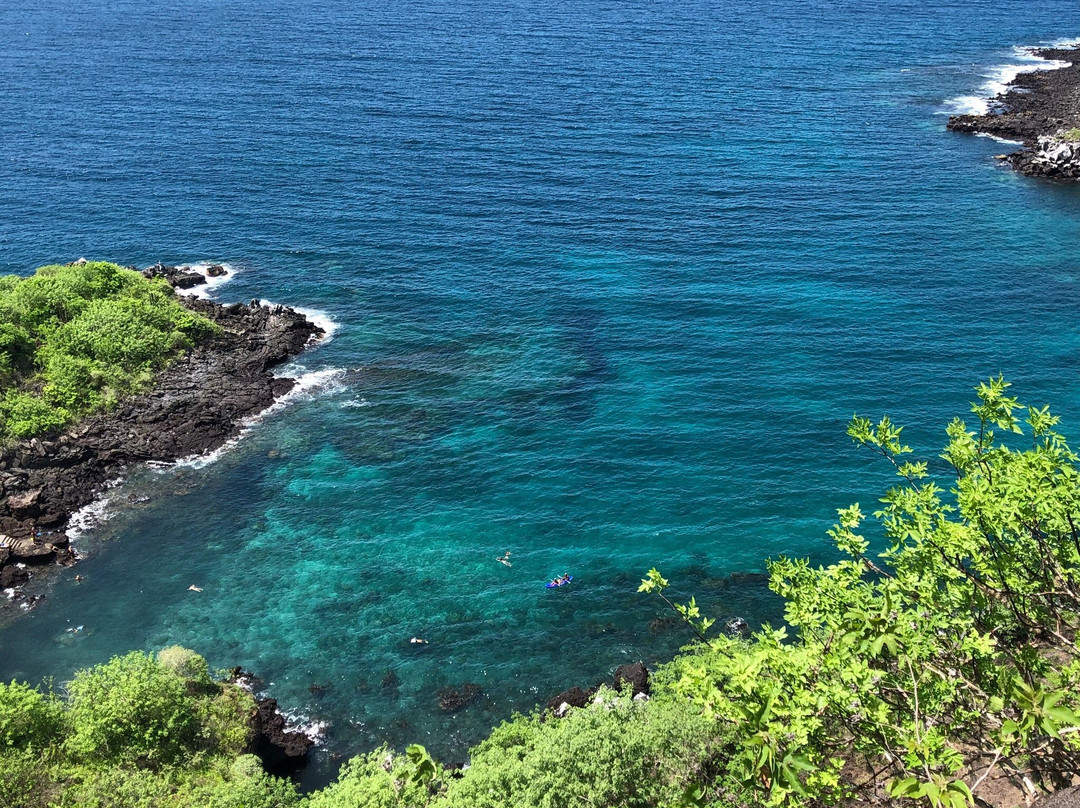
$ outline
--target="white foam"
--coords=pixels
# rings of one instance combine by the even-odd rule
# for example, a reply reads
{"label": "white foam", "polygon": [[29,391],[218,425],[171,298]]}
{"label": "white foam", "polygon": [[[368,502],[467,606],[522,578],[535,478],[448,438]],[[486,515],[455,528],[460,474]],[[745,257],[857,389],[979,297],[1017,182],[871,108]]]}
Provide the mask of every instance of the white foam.
{"label": "white foam", "polygon": [[[183,266],[189,269],[198,272],[206,277],[206,283],[187,289],[176,289],[177,294],[206,299],[210,299],[217,289],[234,278],[238,271],[235,267],[229,264],[208,262],[202,262]],[[206,274],[208,269],[215,265],[221,266],[225,270],[225,274],[213,277]]]}
{"label": "white foam", "polygon": [[974,96],[962,96],[955,98],[946,100],[944,103],[947,108],[942,112],[951,115],[961,114],[982,115],[989,113],[989,101],[985,98]]}
{"label": "white foam", "polygon": [[976,136],[990,139],[1001,144],[1013,146],[1022,146],[1024,142],[1020,141],[1012,140],[988,133],[978,132],[977,131]]}
{"label": "white foam", "polygon": [[285,731],[300,732],[309,738],[315,746],[322,744],[325,733],[330,725],[328,721],[314,720],[304,714],[291,712],[281,711],[281,715],[286,719]]}
{"label": "white foam", "polygon": [[[1012,50],[1015,61],[993,67],[981,75],[987,80],[980,86],[980,95],[967,95],[945,100],[941,114],[963,114],[984,115],[990,112],[992,102],[1000,95],[1004,94],[1019,75],[1032,72],[1061,69],[1072,64],[1066,61],[1043,59],[1034,53],[1035,48],[1014,46]],[[1066,47],[1065,42],[1050,47]]]}
{"label": "white foam", "polygon": [[108,483],[106,493],[101,494],[97,499],[77,510],[69,519],[64,531],[73,547],[75,543],[82,535],[107,521],[112,515],[108,508],[111,499],[107,492],[123,483],[121,478]]}
{"label": "white foam", "polygon": [[341,404],[341,408],[363,408],[372,406],[369,400],[363,397],[356,398],[346,401]]}
{"label": "white foam", "polygon": [[277,399],[266,409],[241,421],[239,434],[232,438],[216,449],[206,453],[186,457],[167,464],[155,464],[156,468],[167,470],[175,468],[185,468],[200,469],[210,465],[218,460],[234,447],[259,423],[269,415],[279,411],[294,401],[303,398],[310,398],[318,393],[340,389],[341,381],[346,371],[341,368],[330,368],[321,370],[303,373],[296,377],[294,387],[287,393]]}

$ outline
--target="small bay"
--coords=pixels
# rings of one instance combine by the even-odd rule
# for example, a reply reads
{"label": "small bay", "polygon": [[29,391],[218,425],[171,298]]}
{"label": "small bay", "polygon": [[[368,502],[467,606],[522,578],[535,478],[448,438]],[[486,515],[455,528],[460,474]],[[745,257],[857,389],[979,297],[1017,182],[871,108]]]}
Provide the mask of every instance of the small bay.
{"label": "small bay", "polygon": [[[325,748],[336,753],[416,742],[457,761],[494,724],[574,684],[589,685],[626,661],[663,662],[688,638],[635,588],[653,565],[715,616],[779,620],[763,578],[765,558],[783,553],[832,560],[826,533],[837,508],[858,501],[871,512],[891,476],[850,444],[844,428],[852,413],[892,414],[919,455],[934,461],[948,419],[966,412],[975,382],[1003,372],[1024,402],[1054,405],[1070,438],[1080,434],[1080,188],[1015,177],[991,159],[1008,145],[945,132],[946,115],[1021,57],[1014,48],[1080,39],[1080,8],[1070,2],[860,3],[431,2],[137,2],[9,0],[0,15],[0,272],[27,274],[37,265],[87,256],[135,265],[224,261],[237,270],[218,300],[261,298],[315,310],[337,325],[332,338],[282,371],[319,382],[256,423],[216,461],[137,471],[110,493],[105,520],[76,539],[85,561],[52,577],[41,605],[0,631],[0,679],[59,679],[120,652],[182,643],[217,665],[251,668],[298,721],[324,724]],[[458,714],[440,712],[436,691],[478,682],[484,697]],[[544,582],[567,571],[573,585],[549,592]]]}

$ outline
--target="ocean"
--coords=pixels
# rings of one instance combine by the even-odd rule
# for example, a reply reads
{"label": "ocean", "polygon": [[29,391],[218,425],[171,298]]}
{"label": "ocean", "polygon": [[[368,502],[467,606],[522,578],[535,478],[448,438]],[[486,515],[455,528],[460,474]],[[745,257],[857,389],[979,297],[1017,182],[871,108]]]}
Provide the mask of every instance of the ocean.
{"label": "ocean", "polygon": [[[979,108],[1019,68],[1038,67],[1023,48],[1080,39],[1080,7],[1074,2],[581,2],[181,0],[7,0],[0,10],[0,272],[26,274],[39,265],[85,257],[129,264],[225,262],[234,274],[211,293],[221,301],[261,299],[302,307],[332,326],[332,337],[280,372],[302,378],[302,388],[215,456],[131,473],[76,530],[81,565],[36,579],[46,600],[0,632],[0,679],[57,680],[121,652],[180,644],[200,650],[214,666],[252,669],[295,720],[320,733],[320,754],[307,782],[327,777],[343,754],[420,742],[444,760],[461,760],[491,726],[573,685],[588,686],[630,660],[659,664],[691,638],[636,586],[653,565],[670,578],[675,599],[696,598],[710,616],[778,622],[782,608],[765,587],[764,560],[782,553],[832,561],[827,532],[838,508],[858,501],[869,512],[894,478],[844,434],[853,412],[907,423],[905,438],[948,484],[939,452],[948,420],[967,412],[976,382],[1002,372],[1024,402],[1054,405],[1069,436],[1080,436],[1080,188],[1017,177],[991,159],[1010,145],[944,131],[948,113]],[[439,689],[479,683],[483,697],[456,714],[439,709]],[[567,571],[573,584],[549,591],[544,582]]]}

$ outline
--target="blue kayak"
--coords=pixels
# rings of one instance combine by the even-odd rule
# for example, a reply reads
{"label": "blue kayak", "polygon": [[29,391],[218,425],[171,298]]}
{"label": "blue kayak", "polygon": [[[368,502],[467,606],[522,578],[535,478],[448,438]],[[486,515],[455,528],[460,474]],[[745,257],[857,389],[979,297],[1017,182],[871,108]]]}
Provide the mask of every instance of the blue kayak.
{"label": "blue kayak", "polygon": [[546,588],[555,588],[560,587],[569,583],[573,580],[573,576],[568,576],[564,579],[560,578],[549,582],[546,584]]}

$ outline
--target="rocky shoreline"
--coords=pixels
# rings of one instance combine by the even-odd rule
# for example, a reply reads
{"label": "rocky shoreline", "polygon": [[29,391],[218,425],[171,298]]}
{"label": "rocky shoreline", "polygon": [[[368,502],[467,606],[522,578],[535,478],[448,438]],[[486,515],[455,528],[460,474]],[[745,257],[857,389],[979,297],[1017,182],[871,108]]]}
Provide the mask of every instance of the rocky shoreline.
{"label": "rocky shoreline", "polygon": [[[295,356],[324,335],[324,330],[290,307],[262,305],[257,301],[224,305],[200,298],[180,296],[181,303],[220,325],[223,333],[192,350],[159,373],[152,391],[123,401],[115,410],[86,418],[59,436],[30,439],[0,450],[0,588],[25,609],[34,606],[34,599],[25,597],[20,587],[30,578],[29,566],[47,564],[71,565],[77,560],[64,531],[74,513],[93,502],[109,484],[121,478],[129,467],[150,461],[165,463],[215,450],[240,432],[244,419],[262,412],[295,386],[295,379],[275,377],[270,369]],[[204,274],[188,268],[158,265],[143,271],[149,277],[162,276],[178,289],[190,289],[226,272],[223,266],[210,266]]]}
{"label": "rocky shoreline", "polygon": [[1021,73],[1013,81],[1006,92],[991,100],[991,109],[984,115],[956,115],[949,118],[947,128],[952,131],[975,134],[984,134],[1022,143],[1024,149],[998,157],[1024,175],[1070,180],[1080,180],[1080,48],[1045,48],[1032,50],[1033,55],[1046,60],[1065,62],[1068,66],[1057,69]]}

